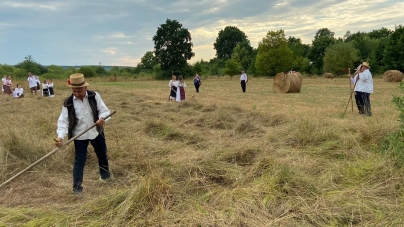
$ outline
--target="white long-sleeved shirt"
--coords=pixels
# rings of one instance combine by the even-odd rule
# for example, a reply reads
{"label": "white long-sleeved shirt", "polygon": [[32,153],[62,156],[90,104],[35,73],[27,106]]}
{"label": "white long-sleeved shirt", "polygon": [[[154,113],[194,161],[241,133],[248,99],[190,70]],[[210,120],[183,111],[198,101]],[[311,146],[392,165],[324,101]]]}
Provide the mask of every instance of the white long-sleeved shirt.
{"label": "white long-sleeved shirt", "polygon": [[28,80],[27,78],[29,84],[29,88],[36,87],[37,85],[37,81],[35,77],[33,76],[29,77],[28,76]]}
{"label": "white long-sleeved shirt", "polygon": [[241,73],[240,80],[240,81],[244,80],[246,83],[248,81],[247,76],[244,72],[242,75]]}
{"label": "white long-sleeved shirt", "polygon": [[169,83],[168,87],[169,86],[171,88],[173,86],[177,87],[179,82],[180,81],[176,81],[170,80]]}
{"label": "white long-sleeved shirt", "polygon": [[186,88],[185,80],[182,84],[179,80],[177,85],[178,87],[182,87]]}
{"label": "white long-sleeved shirt", "polygon": [[13,95],[16,99],[17,98],[23,94],[23,88],[15,88],[14,93],[13,91]]}
{"label": "white long-sleeved shirt", "polygon": [[[74,96],[73,97],[73,104],[75,109],[76,117],[79,120],[73,132],[73,136],[77,135],[84,131],[88,128],[94,124],[93,114],[90,106],[88,100],[88,92],[82,101]],[[59,138],[64,138],[68,133],[68,126],[69,122],[68,115],[68,109],[63,106],[62,111],[60,115],[57,123],[58,127],[56,132]],[[104,118],[110,114],[110,110],[108,109],[98,93],[96,92],[95,98],[97,103],[97,108],[99,113],[98,118]],[[91,140],[96,138],[99,134],[96,127],[94,127],[76,139],[79,140],[85,140],[89,139]],[[106,119],[107,122],[110,118]]]}
{"label": "white long-sleeved shirt", "polygon": [[369,93],[373,93],[373,83],[372,76],[368,68],[362,72],[354,76],[356,77],[352,78],[351,77],[351,81],[354,85],[357,78],[359,74],[359,79],[356,83],[354,90],[355,91]]}

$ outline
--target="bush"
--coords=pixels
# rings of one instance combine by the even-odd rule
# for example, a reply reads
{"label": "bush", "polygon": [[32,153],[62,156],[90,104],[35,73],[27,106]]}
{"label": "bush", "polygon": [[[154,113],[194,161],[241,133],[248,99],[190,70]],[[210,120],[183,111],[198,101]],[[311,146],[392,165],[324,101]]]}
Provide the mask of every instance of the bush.
{"label": "bush", "polygon": [[[404,96],[398,97],[399,96],[394,96],[392,102],[394,102],[400,112],[399,118],[401,123],[399,131],[389,134],[384,140],[381,146],[381,152],[384,153],[391,155],[396,162],[397,166],[403,166],[404,164],[404,109]],[[404,92],[404,84],[402,81],[399,86],[402,92]]]}
{"label": "bush", "polygon": [[93,67],[89,66],[82,66],[78,71],[78,72],[83,74],[86,78],[93,77],[95,77],[97,74]]}

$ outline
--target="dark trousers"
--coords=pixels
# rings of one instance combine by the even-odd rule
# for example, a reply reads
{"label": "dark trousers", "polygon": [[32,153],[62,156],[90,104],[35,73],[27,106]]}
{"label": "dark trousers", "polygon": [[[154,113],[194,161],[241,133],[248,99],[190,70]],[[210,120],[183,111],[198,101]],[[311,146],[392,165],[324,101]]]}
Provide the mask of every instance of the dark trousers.
{"label": "dark trousers", "polygon": [[198,82],[198,84],[194,84],[195,88],[197,93],[199,93],[199,89],[200,85]]}
{"label": "dark trousers", "polygon": [[359,114],[362,114],[370,116],[372,115],[371,112],[370,95],[370,93],[360,92],[356,91],[355,99],[357,107],[359,111]]}
{"label": "dark trousers", "polygon": [[245,80],[241,80],[240,84],[241,82],[241,87],[243,92],[246,92],[246,84]]}
{"label": "dark trousers", "polygon": [[94,149],[98,159],[99,169],[100,175],[102,179],[106,179],[110,177],[109,167],[108,163],[107,150],[104,134],[102,133],[92,140],[74,140],[75,152],[75,160],[73,170],[73,190],[82,190],[83,174],[87,156],[87,150],[89,142],[90,142]]}

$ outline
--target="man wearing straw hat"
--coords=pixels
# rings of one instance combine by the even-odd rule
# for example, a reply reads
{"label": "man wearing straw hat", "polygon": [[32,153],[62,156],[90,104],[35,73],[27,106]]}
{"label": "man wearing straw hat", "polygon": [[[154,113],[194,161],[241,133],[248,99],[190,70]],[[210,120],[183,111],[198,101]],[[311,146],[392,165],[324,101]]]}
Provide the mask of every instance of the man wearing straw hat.
{"label": "man wearing straw hat", "polygon": [[356,74],[354,78],[353,79],[351,75],[349,75],[352,83],[355,84],[354,88],[356,104],[360,114],[371,116],[371,114],[370,94],[373,93],[373,84],[372,75],[369,71],[370,67],[368,62],[364,62],[359,66],[358,66]]}
{"label": "man wearing straw hat", "polygon": [[110,114],[110,110],[108,109],[98,93],[94,91],[87,90],[88,83],[86,82],[83,74],[75,73],[70,76],[70,82],[68,85],[72,90],[72,95],[65,100],[62,110],[57,123],[58,127],[57,132],[58,138],[55,144],[57,147],[61,147],[63,143],[63,138],[68,134],[68,140],[84,131],[92,125],[96,124],[96,127],[94,127],[79,137],[74,141],[75,151],[75,160],[73,170],[73,192],[76,194],[80,194],[83,189],[82,185],[84,168],[86,162],[87,150],[89,142],[93,147],[98,159],[100,178],[102,182],[110,180],[111,174],[110,176],[107,153],[107,148],[103,131],[103,126],[105,122],[104,118]]}

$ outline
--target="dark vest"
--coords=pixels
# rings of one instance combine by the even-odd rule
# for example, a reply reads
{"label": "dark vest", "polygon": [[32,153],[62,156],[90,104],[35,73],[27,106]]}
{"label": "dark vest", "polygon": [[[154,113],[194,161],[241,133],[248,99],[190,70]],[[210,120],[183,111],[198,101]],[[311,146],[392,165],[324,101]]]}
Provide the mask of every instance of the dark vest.
{"label": "dark vest", "polygon": [[[68,129],[68,139],[71,139],[73,136],[73,132],[78,122],[78,120],[76,117],[75,109],[73,103],[73,93],[71,96],[67,98],[64,102],[64,108],[65,106],[68,110],[68,122],[69,120]],[[88,101],[92,111],[93,115],[94,123],[98,120],[98,114],[97,103],[95,97],[96,93],[93,91],[87,90],[88,97]],[[101,133],[103,129],[103,127],[96,126],[99,133]]]}

